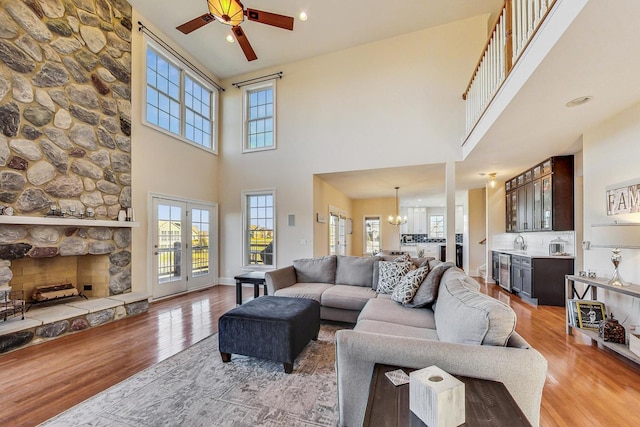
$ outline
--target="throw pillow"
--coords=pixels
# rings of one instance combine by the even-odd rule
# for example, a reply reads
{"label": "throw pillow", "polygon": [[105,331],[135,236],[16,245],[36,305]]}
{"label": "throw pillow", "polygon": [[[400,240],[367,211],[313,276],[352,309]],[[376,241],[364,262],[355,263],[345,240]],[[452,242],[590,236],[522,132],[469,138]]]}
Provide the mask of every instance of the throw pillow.
{"label": "throw pillow", "polygon": [[429,272],[428,267],[422,267],[411,271],[403,277],[395,288],[392,295],[393,300],[402,304],[408,304],[414,297],[421,284]]}
{"label": "throw pillow", "polygon": [[419,287],[411,301],[405,304],[407,307],[418,308],[424,307],[432,303],[436,300],[441,279],[446,270],[454,266],[454,264],[450,262],[444,262],[439,264],[430,270]]}
{"label": "throw pillow", "polygon": [[377,292],[381,294],[392,294],[394,289],[399,283],[401,278],[409,272],[413,263],[409,262],[381,261],[379,263],[379,274]]}

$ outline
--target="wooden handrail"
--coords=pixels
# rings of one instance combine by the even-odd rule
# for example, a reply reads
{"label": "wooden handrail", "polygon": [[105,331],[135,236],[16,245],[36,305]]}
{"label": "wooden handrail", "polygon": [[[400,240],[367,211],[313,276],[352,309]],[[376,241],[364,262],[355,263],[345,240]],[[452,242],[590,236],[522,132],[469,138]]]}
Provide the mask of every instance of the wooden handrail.
{"label": "wooden handrail", "polygon": [[[466,100],[469,91],[472,85],[477,72],[482,63],[482,61],[492,39],[497,27],[501,20],[503,14],[502,11],[504,11],[508,3],[508,10],[506,16],[509,17],[511,16],[511,0],[505,0],[499,14],[494,23],[491,31],[490,31],[485,44],[482,50],[469,82],[462,96],[462,100]],[[509,29],[511,29],[511,24],[507,23]],[[508,40],[511,40],[510,36]],[[512,53],[512,46],[511,51]]]}

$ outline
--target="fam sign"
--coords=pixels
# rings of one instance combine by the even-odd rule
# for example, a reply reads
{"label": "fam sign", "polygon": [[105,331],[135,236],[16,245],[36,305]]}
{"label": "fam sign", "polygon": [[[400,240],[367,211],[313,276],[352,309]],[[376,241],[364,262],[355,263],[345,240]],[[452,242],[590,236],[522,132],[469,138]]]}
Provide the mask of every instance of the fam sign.
{"label": "fam sign", "polygon": [[607,207],[607,215],[614,215],[640,212],[640,179],[636,179],[636,180],[624,183],[608,186],[606,191]]}

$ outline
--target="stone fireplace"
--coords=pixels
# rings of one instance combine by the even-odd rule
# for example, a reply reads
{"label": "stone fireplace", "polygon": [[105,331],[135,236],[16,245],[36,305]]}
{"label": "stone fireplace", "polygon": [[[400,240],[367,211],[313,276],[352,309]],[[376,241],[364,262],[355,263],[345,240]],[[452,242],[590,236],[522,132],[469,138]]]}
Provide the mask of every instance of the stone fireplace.
{"label": "stone fireplace", "polygon": [[[70,281],[81,291],[97,298],[66,309],[75,313],[76,326],[56,315],[48,315],[40,319],[28,318],[20,322],[23,330],[0,336],[0,352],[77,329],[77,324],[95,326],[94,314],[104,322],[148,308],[145,295],[131,296],[131,223],[117,221],[119,211],[131,208],[131,52],[132,8],[126,0],[0,0],[0,295],[8,289],[24,289],[28,300],[32,287]],[[84,285],[91,285],[91,291],[84,291]]]}
{"label": "stone fireplace", "polygon": [[[126,0],[42,0],[38,1],[0,0],[0,259],[11,263],[0,263],[0,284],[26,285],[49,274],[38,270],[55,270],[51,265],[69,263],[69,259],[50,261],[55,258],[95,256],[104,255],[108,261],[93,265],[107,274],[99,280],[91,273],[73,279],[91,284],[94,296],[119,295],[131,291],[130,226],[116,220],[120,211],[131,207],[131,7]],[[86,270],[88,261],[76,261],[82,271]],[[25,270],[34,272],[23,279],[17,272]],[[51,212],[60,213],[58,217],[46,217]]]}
{"label": "stone fireplace", "polygon": [[[105,297],[129,292],[131,288],[131,258],[130,247],[131,233],[129,227],[93,227],[93,221],[86,220],[90,226],[28,225],[0,225],[0,259],[9,261],[5,267],[0,267],[0,284],[9,283],[13,290],[23,290],[28,302],[36,286],[72,283],[80,292],[89,297]],[[34,222],[45,222],[46,218],[38,221],[34,218]]]}

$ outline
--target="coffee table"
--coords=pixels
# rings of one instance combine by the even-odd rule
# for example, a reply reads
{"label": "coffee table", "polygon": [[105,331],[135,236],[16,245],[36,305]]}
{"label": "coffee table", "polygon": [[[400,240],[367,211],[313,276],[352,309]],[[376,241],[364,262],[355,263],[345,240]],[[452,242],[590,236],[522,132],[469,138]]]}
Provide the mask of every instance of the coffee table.
{"label": "coffee table", "polygon": [[254,298],[259,298],[259,287],[262,285],[264,288],[264,295],[267,295],[267,289],[265,277],[265,272],[254,271],[256,272],[249,272],[238,275],[233,278],[236,280],[236,304],[241,306],[242,302],[242,284],[245,283],[252,284],[254,287]]}
{"label": "coffee table", "polygon": [[[527,426],[531,425],[504,385],[499,382],[468,377],[453,375],[465,384],[465,404],[466,426],[508,427]],[[421,427],[426,426],[409,408],[409,383],[396,387],[385,376],[386,372],[402,368],[407,374],[416,369],[412,369],[380,364],[375,364],[373,372],[366,411],[363,426],[376,426]]]}

